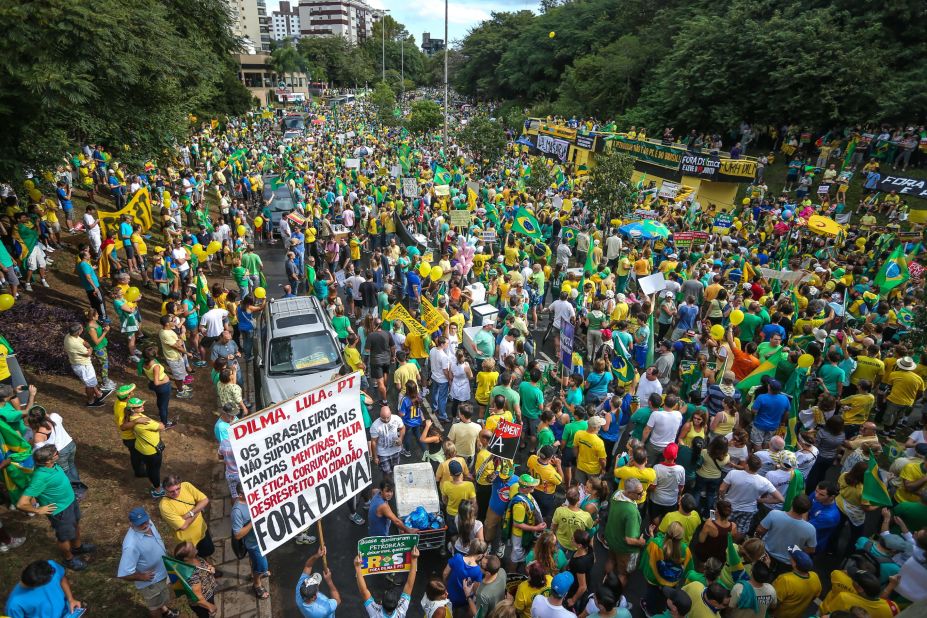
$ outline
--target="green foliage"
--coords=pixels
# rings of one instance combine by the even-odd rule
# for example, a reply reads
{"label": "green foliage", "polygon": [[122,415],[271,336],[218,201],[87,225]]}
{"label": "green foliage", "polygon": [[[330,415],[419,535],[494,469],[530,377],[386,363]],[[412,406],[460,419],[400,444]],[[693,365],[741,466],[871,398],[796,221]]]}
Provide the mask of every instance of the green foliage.
{"label": "green foliage", "polygon": [[726,129],[744,119],[761,125],[786,121],[827,128],[835,122],[907,121],[927,114],[927,64],[921,60],[927,53],[927,39],[909,16],[924,14],[922,0],[877,3],[843,0],[666,0],[656,3],[645,0],[573,0],[569,2],[545,1],[541,15],[524,12],[497,13],[471,30],[461,44],[462,64],[453,76],[456,89],[465,94],[495,99],[519,100],[542,104],[538,111],[636,120],[655,130],[661,124],[684,128]]}
{"label": "green foliage", "polygon": [[[408,31],[404,25],[388,15],[381,20],[373,24],[371,37],[364,41],[360,48],[368,59],[373,70],[373,79],[379,80],[382,74],[384,45],[383,38],[385,34],[385,65],[388,82],[390,70],[395,70],[397,75],[403,73],[405,78],[419,84],[426,83],[426,57],[417,45],[414,37]],[[398,77],[391,82],[398,85]]]}
{"label": "green foliage", "polygon": [[483,169],[490,167],[500,160],[505,150],[507,141],[501,123],[484,116],[476,116],[468,121],[458,134],[458,141],[471,153],[477,164]]}
{"label": "green foliage", "polygon": [[533,157],[529,160],[530,170],[530,174],[525,182],[526,190],[537,199],[555,183],[555,178],[551,168],[548,164],[548,159],[539,156]]}
{"label": "green foliage", "polygon": [[438,129],[443,126],[443,110],[435,101],[428,99],[415,100],[411,105],[410,112],[404,123],[405,127],[412,133],[422,135]]}
{"label": "green foliage", "polygon": [[380,81],[369,96],[369,100],[380,122],[386,124],[391,124],[393,120],[393,111],[396,106],[396,98],[394,93],[388,84]]}
{"label": "green foliage", "polygon": [[351,45],[343,36],[328,36],[326,37],[305,37],[300,39],[297,45],[298,50],[308,63],[313,81],[327,81],[335,86],[346,87],[362,87],[364,83],[373,79],[374,69],[367,54],[359,47]]}
{"label": "green foliage", "polygon": [[589,178],[584,185],[584,196],[591,210],[607,221],[615,217],[621,217],[631,210],[633,188],[631,184],[631,177],[634,170],[634,160],[629,156],[616,150],[606,155],[597,157],[595,167],[590,171]]}
{"label": "green foliage", "polygon": [[90,140],[107,145],[121,159],[141,160],[156,155],[187,135],[190,113],[204,118],[217,113],[237,114],[246,111],[251,99],[237,82],[237,69],[230,60],[241,44],[231,35],[231,19],[225,0],[167,0],[155,3],[138,0],[99,0],[91,4],[83,0],[25,0],[0,3],[0,18],[5,34],[0,44],[0,150],[0,177],[15,178],[25,169],[40,169],[55,165],[78,142]]}

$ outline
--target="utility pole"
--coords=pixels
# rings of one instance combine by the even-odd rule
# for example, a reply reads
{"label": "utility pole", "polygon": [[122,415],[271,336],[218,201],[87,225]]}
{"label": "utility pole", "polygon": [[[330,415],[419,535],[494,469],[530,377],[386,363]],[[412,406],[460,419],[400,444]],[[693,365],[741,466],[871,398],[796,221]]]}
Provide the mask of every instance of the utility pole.
{"label": "utility pole", "polygon": [[404,99],[404,42],[405,38],[401,38],[401,87],[400,104]]}
{"label": "utility pole", "polygon": [[445,17],[444,40],[445,44],[444,55],[444,116],[443,139],[443,144],[444,148],[448,148],[448,98],[449,94],[448,75],[448,0],[445,0]]}
{"label": "utility pole", "polygon": [[381,24],[381,37],[382,49],[381,72],[381,78],[384,83],[385,81],[385,41],[386,15],[389,11],[389,9],[383,9],[383,15],[380,22]]}

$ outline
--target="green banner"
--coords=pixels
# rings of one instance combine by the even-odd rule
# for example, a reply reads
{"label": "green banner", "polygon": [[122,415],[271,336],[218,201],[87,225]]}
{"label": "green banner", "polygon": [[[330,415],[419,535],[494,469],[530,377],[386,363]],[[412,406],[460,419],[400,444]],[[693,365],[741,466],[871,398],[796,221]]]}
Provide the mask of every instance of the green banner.
{"label": "green banner", "polygon": [[686,152],[682,149],[629,138],[621,135],[617,135],[607,138],[612,144],[612,148],[628,154],[636,160],[675,170],[679,169],[682,157]]}
{"label": "green banner", "polygon": [[366,537],[358,541],[358,553],[362,560],[362,575],[367,575],[403,571],[409,571],[411,567],[411,552],[418,544],[420,535],[414,534]]}

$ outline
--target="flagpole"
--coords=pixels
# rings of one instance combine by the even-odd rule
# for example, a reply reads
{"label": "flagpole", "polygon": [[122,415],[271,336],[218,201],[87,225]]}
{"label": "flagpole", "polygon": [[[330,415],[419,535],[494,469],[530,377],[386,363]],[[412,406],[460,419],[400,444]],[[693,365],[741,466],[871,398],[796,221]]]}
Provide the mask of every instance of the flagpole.
{"label": "flagpole", "polygon": [[445,0],[445,20],[444,41],[445,45],[444,50],[444,115],[443,138],[442,144],[447,148],[448,132],[448,99],[449,95],[448,76],[448,49],[449,45],[448,34],[448,0]]}
{"label": "flagpole", "polygon": [[[317,528],[319,540],[319,548],[325,547],[324,533],[321,519],[317,521]],[[327,560],[327,555],[322,556],[323,567],[326,571],[328,569]]]}

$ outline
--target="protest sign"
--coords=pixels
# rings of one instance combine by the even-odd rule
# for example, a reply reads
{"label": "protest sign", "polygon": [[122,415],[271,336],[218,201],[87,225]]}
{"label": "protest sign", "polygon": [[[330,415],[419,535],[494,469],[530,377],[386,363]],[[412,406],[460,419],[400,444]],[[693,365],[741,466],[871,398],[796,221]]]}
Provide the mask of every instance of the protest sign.
{"label": "protest sign", "polygon": [[927,179],[919,179],[890,175],[888,175],[878,181],[877,190],[883,193],[890,193],[893,191],[900,195],[910,196],[922,199],[927,199]]}
{"label": "protest sign", "polygon": [[523,428],[521,424],[510,422],[506,420],[500,420],[488,445],[488,450],[494,455],[506,460],[514,460],[517,452]]}
{"label": "protest sign", "polygon": [[657,273],[638,279],[638,283],[643,293],[646,297],[665,289],[666,285],[665,279],[663,273]]}
{"label": "protest sign", "polygon": [[674,245],[678,248],[688,248],[695,242],[704,242],[708,240],[709,236],[708,232],[679,232],[673,234]]}
{"label": "protest sign", "polygon": [[435,185],[434,190],[435,195],[442,196],[450,196],[450,186],[445,184],[446,185]]}
{"label": "protest sign", "polygon": [[912,261],[908,263],[908,268],[912,279],[917,280],[921,280],[923,276],[924,271],[924,267],[917,262]]}
{"label": "protest sign", "polygon": [[401,303],[397,303],[384,315],[383,319],[394,320],[398,320],[408,328],[423,337],[427,336],[429,333],[423,325],[411,315],[405,307]]}
{"label": "protest sign", "polygon": [[469,227],[471,220],[471,212],[467,210],[451,210],[449,213],[450,223],[451,227],[460,227],[465,228]]}
{"label": "protest sign", "polygon": [[419,534],[403,534],[401,535],[366,537],[358,541],[358,553],[362,560],[361,573],[365,576],[374,574],[407,571],[411,570],[411,552],[419,543]]}
{"label": "protest sign", "polygon": [[826,195],[829,193],[830,185],[826,184],[821,184],[817,189],[817,194],[820,195]]}
{"label": "protest sign", "polygon": [[419,192],[418,182],[416,178],[405,177],[401,179],[403,196],[409,198],[413,198],[418,196]]}
{"label": "protest sign", "polygon": [[337,284],[339,288],[344,288],[346,279],[346,274],[344,270],[339,270],[334,272],[334,276]]}
{"label": "protest sign", "polygon": [[354,373],[313,389],[240,420],[231,426],[230,439],[258,544],[265,555],[293,538],[368,486],[372,480],[368,454],[368,446],[360,406],[360,374]]}
{"label": "protest sign", "polygon": [[642,209],[638,209],[631,212],[634,216],[640,219],[659,220],[660,216],[658,212],[652,210]]}
{"label": "protest sign", "polygon": [[393,178],[399,177],[401,173],[401,169],[399,165],[394,165],[390,167],[389,171],[389,175]]}
{"label": "protest sign", "polygon": [[561,161],[566,161],[570,146],[569,142],[562,139],[557,139],[547,135],[538,135],[536,148],[545,154],[556,158]]}
{"label": "protest sign", "polygon": [[721,164],[719,157],[715,155],[706,155],[687,152],[681,157],[680,170],[682,174],[711,180],[715,179],[720,168]]}
{"label": "protest sign", "polygon": [[794,285],[806,278],[810,279],[812,275],[803,271],[787,271],[771,269],[763,267],[757,268],[757,270],[761,276],[767,279],[775,279]]}
{"label": "protest sign", "polygon": [[679,183],[664,180],[658,192],[658,197],[669,199],[675,198],[681,186]]}
{"label": "protest sign", "polygon": [[443,314],[435,307],[431,303],[427,298],[422,297],[421,302],[421,311],[422,319],[425,323],[424,327],[430,334],[436,331],[447,321]]}
{"label": "protest sign", "polygon": [[495,242],[497,237],[495,229],[489,228],[491,229],[486,229],[482,231],[482,239],[483,243],[487,244],[491,244]]}
{"label": "protest sign", "polygon": [[360,165],[360,158],[349,158],[345,160],[345,168],[352,168],[359,169]]}
{"label": "protest sign", "polygon": [[564,322],[561,327],[560,347],[561,355],[561,360],[568,371],[572,370],[572,359],[573,343],[575,331],[574,325],[568,322]]}

